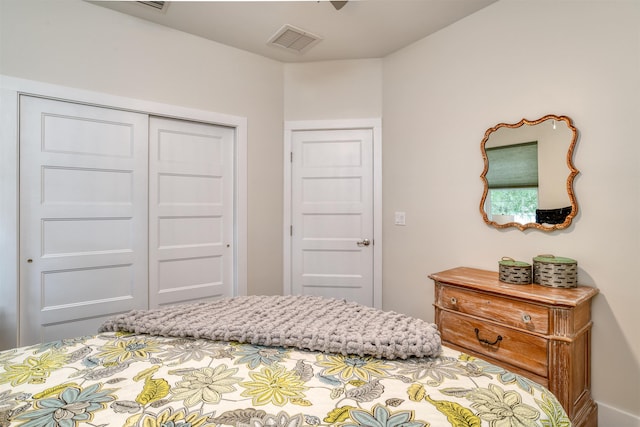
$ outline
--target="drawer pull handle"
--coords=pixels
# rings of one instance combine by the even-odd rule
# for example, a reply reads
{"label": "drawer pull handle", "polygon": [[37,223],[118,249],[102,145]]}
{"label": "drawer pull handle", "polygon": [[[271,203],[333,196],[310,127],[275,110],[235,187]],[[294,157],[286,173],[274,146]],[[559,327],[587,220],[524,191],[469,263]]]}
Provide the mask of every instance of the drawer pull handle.
{"label": "drawer pull handle", "polygon": [[451,297],[450,301],[452,302],[450,303],[454,305],[457,304],[457,299],[455,297]]}
{"label": "drawer pull handle", "polygon": [[531,316],[527,314],[523,314],[522,317],[523,322],[526,323],[530,323],[531,321]]}
{"label": "drawer pull handle", "polygon": [[491,342],[488,340],[480,337],[479,332],[480,332],[478,328],[475,328],[475,333],[476,337],[480,343],[486,344],[492,346],[493,346],[499,343],[504,338],[500,335],[498,335],[495,341]]}

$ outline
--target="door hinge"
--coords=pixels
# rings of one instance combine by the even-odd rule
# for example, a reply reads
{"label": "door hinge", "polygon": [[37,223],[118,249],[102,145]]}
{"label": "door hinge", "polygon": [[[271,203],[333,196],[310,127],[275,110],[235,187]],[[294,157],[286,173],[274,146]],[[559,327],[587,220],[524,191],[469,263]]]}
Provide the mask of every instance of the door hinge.
{"label": "door hinge", "polygon": [[293,236],[293,227],[294,226],[290,225],[290,236]]}
{"label": "door hinge", "polygon": [[292,164],[293,160],[293,152],[290,152],[290,161]]}

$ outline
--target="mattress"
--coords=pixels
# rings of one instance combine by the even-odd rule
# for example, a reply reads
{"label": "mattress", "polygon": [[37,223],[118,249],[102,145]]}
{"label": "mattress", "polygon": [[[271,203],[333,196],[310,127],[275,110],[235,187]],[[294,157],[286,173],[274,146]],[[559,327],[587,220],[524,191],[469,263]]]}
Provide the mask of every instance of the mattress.
{"label": "mattress", "polygon": [[387,358],[366,354],[351,354],[291,346],[270,345],[188,336],[171,336],[118,330],[7,350],[0,352],[0,426],[101,426],[188,427],[211,426],[257,427],[348,426],[393,427],[458,426],[571,426],[570,421],[556,398],[543,386],[492,364],[446,347],[440,347],[432,355]]}

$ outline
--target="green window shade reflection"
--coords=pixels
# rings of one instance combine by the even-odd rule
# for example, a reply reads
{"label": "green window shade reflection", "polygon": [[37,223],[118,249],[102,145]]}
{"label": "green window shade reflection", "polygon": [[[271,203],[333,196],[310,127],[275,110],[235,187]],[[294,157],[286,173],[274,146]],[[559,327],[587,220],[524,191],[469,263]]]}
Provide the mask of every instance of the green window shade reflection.
{"label": "green window shade reflection", "polygon": [[488,148],[485,150],[488,158],[489,167],[486,177],[489,188],[513,188],[538,187],[538,157],[537,142],[529,142],[527,143],[517,144]]}

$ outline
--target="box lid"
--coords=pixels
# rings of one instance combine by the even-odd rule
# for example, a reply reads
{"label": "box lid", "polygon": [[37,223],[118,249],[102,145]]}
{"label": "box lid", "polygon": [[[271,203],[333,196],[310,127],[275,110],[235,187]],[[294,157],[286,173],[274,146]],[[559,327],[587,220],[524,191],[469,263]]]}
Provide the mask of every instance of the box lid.
{"label": "box lid", "polygon": [[526,267],[530,266],[530,264],[526,262],[521,261],[517,261],[512,258],[508,257],[504,257],[499,261],[499,265],[513,267]]}
{"label": "box lid", "polygon": [[534,262],[550,263],[567,264],[577,264],[577,261],[573,259],[564,257],[557,257],[553,255],[540,255],[533,258]]}

